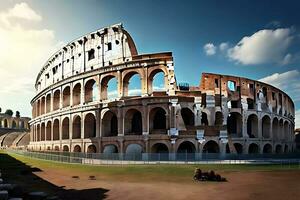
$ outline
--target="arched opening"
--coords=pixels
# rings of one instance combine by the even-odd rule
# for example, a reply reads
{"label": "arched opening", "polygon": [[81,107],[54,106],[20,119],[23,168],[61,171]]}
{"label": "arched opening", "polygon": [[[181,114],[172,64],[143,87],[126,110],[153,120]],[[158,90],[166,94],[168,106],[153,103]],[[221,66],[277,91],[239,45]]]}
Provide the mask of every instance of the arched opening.
{"label": "arched opening", "polygon": [[8,128],[8,120],[6,119],[4,119],[4,126],[3,124],[4,128]]}
{"label": "arched opening", "polygon": [[208,120],[207,113],[203,112],[201,112],[201,124],[207,126],[208,126]]}
{"label": "arched opening", "polygon": [[68,86],[64,88],[63,93],[63,107],[67,107],[70,106],[70,94],[71,96],[70,91],[70,86]]}
{"label": "arched opening", "polygon": [[69,147],[66,145],[63,146],[63,151],[65,152],[69,152]]}
{"label": "arched opening", "polygon": [[159,69],[155,69],[157,70],[152,71],[150,75],[149,74],[148,83],[148,93],[151,94],[155,91],[165,91],[165,80],[166,78],[164,73],[163,70]]}
{"label": "arched opening", "polygon": [[92,144],[93,145],[89,145],[87,149],[87,153],[96,153],[97,151],[97,150],[96,146]]}
{"label": "arched opening", "polygon": [[76,145],[73,150],[73,152],[81,152],[81,147],[78,145]]}
{"label": "arched opening", "polygon": [[116,114],[110,111],[107,111],[104,115],[102,121],[102,136],[107,137],[117,136],[118,134],[118,120]]}
{"label": "arched opening", "polygon": [[193,127],[194,125],[195,120],[194,115],[194,113],[188,108],[182,108],[181,111],[181,115],[183,119],[186,129],[189,129]]}
{"label": "arched opening", "polygon": [[109,154],[118,153],[118,147],[116,145],[110,144],[111,145],[106,145],[103,150],[104,155],[105,154]]}
{"label": "arched opening", "polygon": [[186,142],[182,142],[179,146],[177,150],[177,153],[195,153],[195,147],[193,143],[188,141],[184,141]]}
{"label": "arched opening", "polygon": [[60,90],[56,90],[54,93],[53,98],[53,110],[58,110],[60,106]]}
{"label": "arched opening", "polygon": [[271,154],[272,152],[272,146],[269,144],[265,144],[263,148],[263,153],[267,154]]}
{"label": "arched opening", "polygon": [[278,154],[282,153],[282,146],[280,145],[276,145],[275,150],[276,153]]}
{"label": "arched opening", "polygon": [[141,135],[142,133],[142,117],[141,112],[135,109],[131,109],[127,111],[125,115],[124,122],[125,134],[128,135]]}
{"label": "arched opening", "polygon": [[118,85],[116,77],[112,76],[105,76],[101,81],[101,100],[112,100],[117,98],[118,96],[118,91],[117,87]]}
{"label": "arched opening", "polygon": [[203,150],[202,152],[205,153],[219,153],[220,151],[219,146],[215,141],[211,140],[209,141],[204,145]]}
{"label": "arched opening", "polygon": [[98,88],[95,80],[93,79],[89,80],[85,85],[85,101],[86,103],[96,101],[100,98],[97,97],[99,97]]}
{"label": "arched opening", "polygon": [[238,154],[242,154],[243,152],[243,148],[242,144],[238,143],[234,143],[234,145],[235,149]]}
{"label": "arched opening", "polygon": [[259,146],[257,144],[253,143],[249,145],[248,152],[250,154],[259,154]]}
{"label": "arched opening", "polygon": [[156,107],[151,110],[149,114],[149,119],[150,133],[153,134],[166,134],[166,113],[164,109],[159,107]]}
{"label": "arched opening", "polygon": [[270,117],[266,115],[266,117],[265,115],[262,119],[262,134],[263,138],[270,138],[270,129],[271,121]]}
{"label": "arched opening", "polygon": [[169,149],[168,148],[165,144],[161,143],[157,143],[153,145],[151,149],[151,153],[161,153],[161,154],[165,153],[169,153]]}
{"label": "arched opening", "polygon": [[45,141],[45,123],[42,123],[41,128],[41,141]]}
{"label": "arched opening", "polygon": [[219,126],[223,125],[223,116],[222,112],[218,111],[215,113],[215,125]]}
{"label": "arched opening", "polygon": [[276,140],[280,139],[279,130],[279,122],[277,118],[274,118],[272,124],[272,130],[273,138]]}
{"label": "arched opening", "polygon": [[41,112],[40,107],[40,100],[38,100],[36,105],[37,115],[38,117],[41,113],[40,110]]}
{"label": "arched opening", "polygon": [[125,153],[126,151],[126,154],[132,155],[141,154],[143,153],[143,149],[141,145],[137,144],[129,144],[127,147]]}
{"label": "arched opening", "polygon": [[90,113],[85,116],[84,125],[84,138],[91,138],[96,137],[96,120],[94,115]]}
{"label": "arched opening", "polygon": [[283,138],[287,141],[288,140],[289,130],[289,124],[286,120],[284,123],[284,133]]}
{"label": "arched opening", "polygon": [[51,94],[48,94],[46,97],[46,113],[49,113],[51,110]]}
{"label": "arched opening", "polygon": [[59,146],[55,146],[54,149],[54,151],[59,151]]}
{"label": "arched opening", "polygon": [[80,102],[81,97],[80,99],[81,95],[81,85],[82,84],[78,83],[74,86],[73,91],[72,97],[73,101],[73,105],[79,105],[81,101]]}
{"label": "arched opening", "polygon": [[283,123],[283,119],[280,119],[279,122],[279,130],[278,131],[279,135],[279,139],[283,139],[284,133]]}
{"label": "arched opening", "polygon": [[55,119],[53,123],[53,140],[59,140],[59,134],[60,136],[59,129],[59,120],[57,119]]}
{"label": "arched opening", "polygon": [[253,114],[252,113],[249,117],[248,115],[247,122],[247,132],[249,137],[252,138],[257,138],[258,136],[258,119],[257,115]]}
{"label": "arched opening", "polygon": [[41,100],[41,113],[40,111],[41,115],[44,114],[45,114],[45,97],[42,97]]}
{"label": "arched opening", "polygon": [[75,116],[73,120],[73,134],[72,138],[74,139],[78,139],[81,138],[81,120],[80,116]]}
{"label": "arched opening", "polygon": [[195,158],[195,153],[196,149],[193,143],[188,141],[186,141],[182,142],[178,147],[177,152],[177,159],[180,160],[194,160]]}
{"label": "arched opening", "polygon": [[17,128],[17,124],[13,119],[12,124],[12,128]]}
{"label": "arched opening", "polygon": [[284,153],[288,153],[288,145],[285,145],[284,148]]}
{"label": "arched opening", "polygon": [[46,127],[46,140],[49,141],[51,140],[51,121],[48,121]]}
{"label": "arched opening", "polygon": [[123,96],[141,96],[141,79],[140,75],[136,72],[131,72],[127,74],[126,74],[123,80]]}
{"label": "arched opening", "polygon": [[36,133],[37,136],[36,141],[41,141],[41,129],[39,123],[37,126],[37,135]]}
{"label": "arched opening", "polygon": [[242,137],[242,116],[241,114],[236,112],[231,112],[233,113],[230,113],[227,119],[227,129],[228,135],[230,135],[232,137]]}
{"label": "arched opening", "polygon": [[62,126],[62,139],[69,139],[69,119],[70,118],[66,117],[63,119]]}

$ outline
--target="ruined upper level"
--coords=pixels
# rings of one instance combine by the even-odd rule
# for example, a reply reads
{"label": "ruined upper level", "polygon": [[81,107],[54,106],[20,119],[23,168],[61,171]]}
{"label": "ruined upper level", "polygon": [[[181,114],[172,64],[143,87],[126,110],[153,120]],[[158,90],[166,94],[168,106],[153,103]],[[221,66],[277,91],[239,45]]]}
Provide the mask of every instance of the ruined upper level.
{"label": "ruined upper level", "polygon": [[38,93],[49,86],[66,78],[71,77],[84,72],[107,66],[115,65],[126,62],[131,61],[133,56],[137,55],[137,50],[133,40],[127,31],[123,29],[122,23],[100,29],[85,35],[69,43],[62,48],[49,58],[39,73],[36,80],[35,86],[37,93]]}
{"label": "ruined upper level", "polygon": [[213,101],[215,105],[213,106],[221,106],[222,98],[223,97],[227,98],[228,108],[241,108],[249,110],[255,110],[278,114],[290,118],[294,118],[295,114],[295,109],[294,104],[291,98],[285,93],[279,89],[275,87],[268,84],[262,82],[240,77],[226,75],[207,73],[203,73],[201,78],[200,89],[202,93],[202,99],[207,99],[207,95],[208,96],[214,97]]}

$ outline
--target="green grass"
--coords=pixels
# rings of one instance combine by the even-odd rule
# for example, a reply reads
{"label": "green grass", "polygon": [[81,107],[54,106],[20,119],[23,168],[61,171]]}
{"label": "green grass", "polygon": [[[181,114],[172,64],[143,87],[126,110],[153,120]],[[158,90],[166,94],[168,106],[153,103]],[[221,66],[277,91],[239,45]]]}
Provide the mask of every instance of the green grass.
{"label": "green grass", "polygon": [[163,180],[161,181],[170,180],[191,180],[195,168],[200,168],[205,171],[214,170],[221,173],[227,171],[267,171],[290,170],[300,170],[299,164],[286,165],[274,164],[270,165],[244,164],[213,164],[191,165],[160,164],[156,165],[109,165],[111,166],[103,165],[99,166],[76,164],[61,163],[57,162],[42,160],[22,156],[15,154],[7,153],[12,157],[30,166],[39,168],[44,169],[51,168],[49,169],[65,170],[72,171],[75,175],[79,173],[88,174],[96,176],[100,176],[108,178],[112,178],[132,180]]}

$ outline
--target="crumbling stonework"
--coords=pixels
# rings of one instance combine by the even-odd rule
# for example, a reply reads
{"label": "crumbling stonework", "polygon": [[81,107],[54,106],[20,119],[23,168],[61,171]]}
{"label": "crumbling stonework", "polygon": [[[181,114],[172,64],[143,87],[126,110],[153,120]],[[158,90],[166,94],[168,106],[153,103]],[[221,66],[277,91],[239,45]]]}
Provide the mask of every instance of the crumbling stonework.
{"label": "crumbling stonework", "polygon": [[[199,152],[224,154],[229,153],[280,153],[294,151],[294,104],[290,97],[275,87],[254,80],[238,77],[206,73],[202,74],[200,86],[184,87],[178,86],[175,79],[173,58],[171,52],[138,55],[135,45],[131,37],[123,28],[120,23],[85,35],[68,44],[50,58],[39,73],[35,84],[37,93],[31,102],[33,119],[31,121],[30,148],[36,150],[52,150],[76,152],[127,153],[152,153]],[[128,96],[128,87],[131,77],[137,73],[141,79],[141,96]],[[153,88],[153,77],[161,71],[164,75],[164,82],[165,92],[156,92]],[[108,83],[114,77],[117,81],[117,96],[114,100],[108,98]]]}

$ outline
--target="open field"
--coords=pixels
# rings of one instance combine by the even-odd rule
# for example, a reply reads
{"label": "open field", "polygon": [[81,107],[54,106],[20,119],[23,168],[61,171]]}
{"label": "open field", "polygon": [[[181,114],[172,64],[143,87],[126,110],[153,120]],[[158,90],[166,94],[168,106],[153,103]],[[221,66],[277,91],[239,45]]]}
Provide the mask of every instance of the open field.
{"label": "open field", "polygon": [[[3,171],[4,179],[22,185],[28,191],[45,191],[50,194],[57,195],[65,199],[168,199],[269,199],[299,199],[300,195],[300,172],[299,165],[282,166],[278,165],[173,165],[103,166],[91,166],[75,164],[65,164],[33,159],[12,154],[7,154],[3,152],[0,155],[0,167]],[[212,169],[216,171],[227,178],[228,182],[223,183],[203,182],[196,182],[192,180],[193,172],[196,166],[204,170],[208,170]]]}

